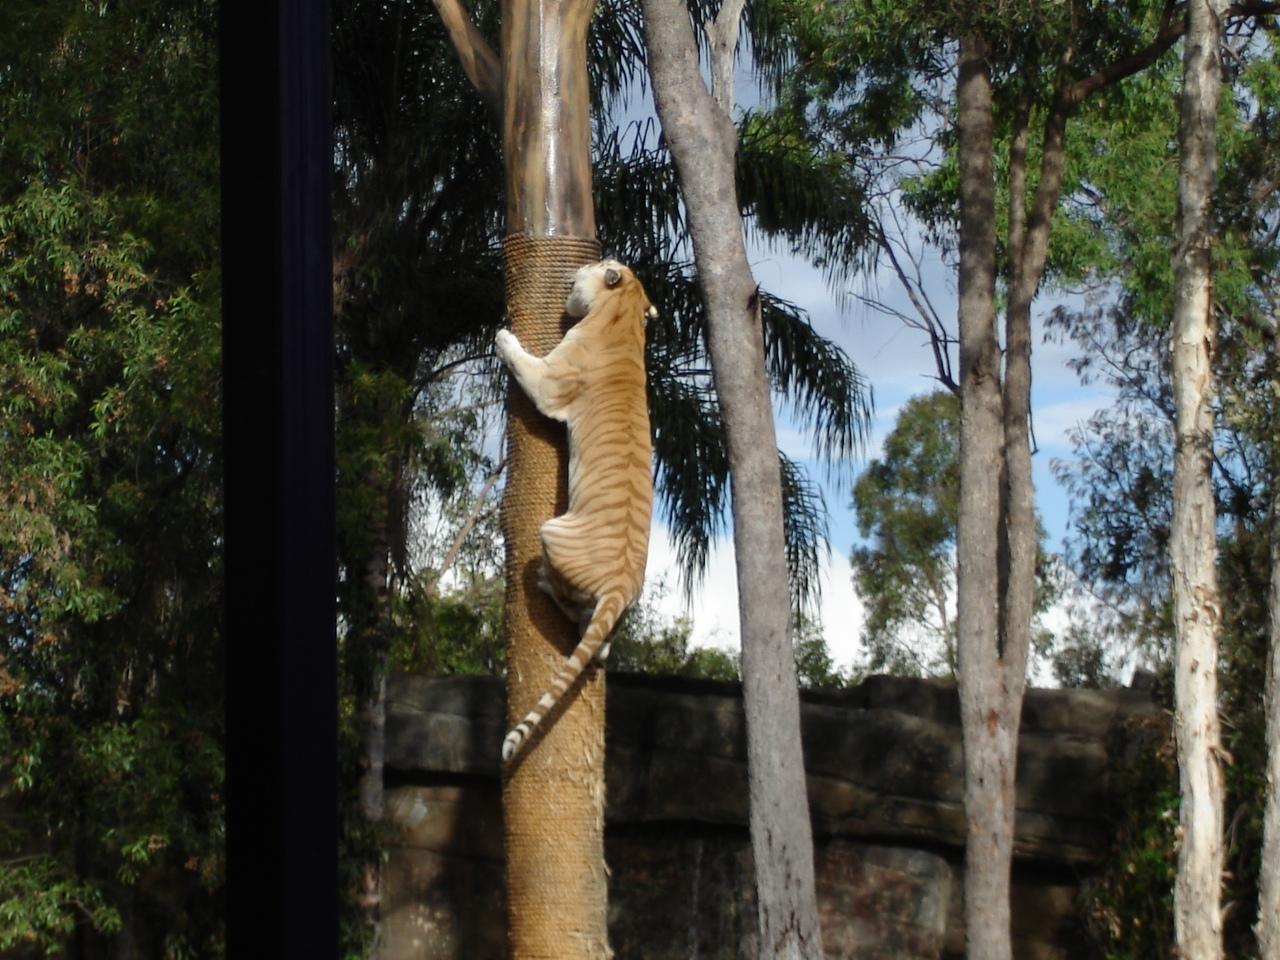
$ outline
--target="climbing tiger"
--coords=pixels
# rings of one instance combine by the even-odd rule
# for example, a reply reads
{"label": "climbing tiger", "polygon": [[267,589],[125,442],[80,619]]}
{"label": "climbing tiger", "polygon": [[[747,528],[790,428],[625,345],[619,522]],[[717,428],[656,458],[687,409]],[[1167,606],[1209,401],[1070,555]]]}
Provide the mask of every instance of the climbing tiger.
{"label": "climbing tiger", "polygon": [[566,693],[594,657],[603,662],[609,653],[609,638],[624,610],[639,597],[645,572],[652,502],[651,447],[644,362],[645,344],[644,321],[658,314],[630,269],[613,259],[581,267],[575,274],[564,312],[580,319],[544,359],[528,354],[509,330],[498,331],[495,350],[542,414],[567,423],[569,456],[568,511],[544,523],[540,529],[543,556],[540,585],[581,629],[579,642],[532,711],[506,735],[502,748],[503,761],[512,761],[545,716]]}

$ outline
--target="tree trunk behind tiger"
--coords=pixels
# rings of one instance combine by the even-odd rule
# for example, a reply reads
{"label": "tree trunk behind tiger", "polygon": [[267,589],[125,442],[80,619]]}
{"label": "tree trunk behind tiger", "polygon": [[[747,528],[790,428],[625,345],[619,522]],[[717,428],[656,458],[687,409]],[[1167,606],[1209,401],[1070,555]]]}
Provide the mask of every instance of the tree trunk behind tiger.
{"label": "tree trunk behind tiger", "polygon": [[[496,57],[459,0],[433,0],[469,80],[502,121],[507,197],[507,236],[504,243],[508,326],[529,352],[548,354],[564,333],[564,308],[573,272],[599,257],[592,200],[586,34],[594,0],[502,0],[501,55]],[[555,711],[535,742],[504,770],[503,794],[508,950],[513,960],[600,960],[611,956],[607,939],[607,887],[603,848],[604,760],[604,676],[594,663]],[[577,644],[577,629],[536,585],[541,558],[540,526],[567,508],[567,441],[563,426],[541,416],[513,380],[508,393],[508,476],[501,514],[506,547],[507,714],[510,729],[529,712]]]}
{"label": "tree trunk behind tiger", "polygon": [[[506,0],[502,7],[503,125],[507,191],[506,286],[509,327],[530,352],[545,356],[562,338],[565,302],[572,272],[599,257],[591,192],[589,111],[586,63],[586,32],[594,0]],[[537,739],[505,772],[503,787],[506,893],[510,956],[515,960],[598,960],[611,956],[607,939],[607,887],[603,848],[604,758],[604,674],[593,664]],[[501,512],[506,548],[507,710],[510,729],[532,708],[578,642],[577,629],[537,586],[541,524],[567,509],[567,451],[564,427],[542,416],[513,381],[508,394],[508,478]]]}

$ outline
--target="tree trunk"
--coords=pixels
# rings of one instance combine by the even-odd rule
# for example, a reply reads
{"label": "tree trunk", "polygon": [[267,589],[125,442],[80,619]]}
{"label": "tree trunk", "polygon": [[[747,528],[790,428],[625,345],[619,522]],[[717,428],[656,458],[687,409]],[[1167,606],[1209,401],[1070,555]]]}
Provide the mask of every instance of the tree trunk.
{"label": "tree trunk", "polygon": [[[561,339],[564,304],[573,270],[598,258],[591,188],[589,114],[586,63],[586,36],[593,0],[505,0],[502,11],[503,131],[507,197],[506,283],[509,327],[531,353],[546,355]],[[539,740],[504,776],[503,799],[509,953],[516,960],[600,960],[608,957],[607,874],[603,849],[604,757],[604,672],[593,665]],[[563,427],[540,415],[514,382],[508,393],[508,476],[502,510],[506,549],[507,694],[509,727],[519,721],[540,697],[577,642],[577,629],[537,586],[541,524],[567,509],[567,444]]]}
{"label": "tree trunk", "polygon": [[[586,61],[586,36],[593,0],[503,0],[501,58],[495,57],[457,0],[434,0],[469,79],[501,119],[507,190],[506,287],[509,328],[532,354],[546,355],[562,337],[565,301],[574,269],[599,258],[591,189],[589,106]],[[610,956],[607,933],[607,875],[603,851],[604,757],[604,673],[592,664],[540,738],[504,775],[503,796],[507,920],[510,955],[517,960],[601,960]],[[539,698],[577,642],[577,629],[537,586],[541,551],[539,527],[567,508],[567,444],[563,427],[540,415],[517,385],[508,391],[507,480],[501,513],[506,547],[507,710],[511,726],[521,719]]]}
{"label": "tree trunk", "polygon": [[1015,744],[1024,690],[1036,589],[1037,533],[1031,459],[1031,317],[1033,301],[1044,273],[1053,217],[1060,194],[1064,169],[1067,108],[1062,96],[1056,96],[1046,117],[1039,178],[1029,219],[1022,221],[1025,192],[1025,124],[1030,103],[1020,97],[1010,168],[1010,259],[1006,321],[1004,400],[1003,416],[1005,485],[1001,524],[1001,616],[999,653],[1007,679],[1005,710],[1009,712]]}
{"label": "tree trunk", "polygon": [[[748,264],[735,184],[736,132],[724,105],[732,101],[721,78],[717,103],[704,86],[686,4],[677,0],[644,0],[645,35],[657,111],[680,178],[698,272],[708,314],[708,338],[714,378],[727,437],[739,599],[748,754],[750,828],[756,875],[760,956],[817,960],[823,956],[815,893],[812,842],[800,738],[798,693],[790,633],[790,608],[780,475],[770,390],[766,374],[758,289]],[[716,23],[714,48],[731,57],[737,35],[727,20]],[[712,76],[724,78],[723,64],[712,63]]]}
{"label": "tree trunk", "polygon": [[957,92],[960,180],[959,326],[961,381],[960,497],[957,527],[957,596],[958,676],[965,764],[966,846],[965,908],[967,956],[972,960],[1007,960],[1011,957],[1009,891],[1014,809],[1014,767],[1018,716],[1010,716],[1008,680],[998,641],[1001,608],[998,547],[1002,510],[1001,479],[1004,474],[1003,437],[1004,417],[995,316],[995,260],[992,93],[985,40],[975,36],[961,38]]}
{"label": "tree trunk", "polygon": [[[393,527],[392,509],[396,499],[389,488],[399,483],[398,465],[388,472],[373,468],[366,475],[366,484],[382,485],[384,492],[377,498],[374,516],[367,518],[369,537],[360,575],[363,588],[358,608],[364,621],[356,625],[368,659],[364,688],[359,693],[364,699],[362,706],[362,735],[365,764],[358,786],[359,805],[363,816],[372,823],[382,822],[384,813],[383,792],[383,763],[385,748],[385,694],[389,641],[388,628],[391,618],[390,564],[391,548],[390,532]],[[391,463],[398,464],[397,458],[391,457]]]}
{"label": "tree trunk", "polygon": [[[994,467],[1000,483],[993,519],[972,520],[973,536],[995,522],[996,575],[991,581],[971,568],[968,573],[974,605],[991,602],[982,593],[992,591],[998,616],[993,639],[974,620],[961,659],[962,706],[965,728],[968,834],[966,872],[966,924],[970,958],[1007,958],[1011,956],[1009,891],[1015,811],[1016,758],[1036,591],[1037,530],[1031,456],[1031,307],[1045,268],[1052,219],[1060,194],[1065,155],[1066,106],[1057,97],[1046,118],[1039,178],[1029,218],[1026,213],[1026,153],[1031,102],[1029,86],[1020,90],[1010,151],[1007,302],[1003,384],[1000,380],[994,313],[994,197],[989,197],[993,156],[991,92],[985,42],[974,40],[965,76],[971,84],[965,106],[970,130],[960,147],[973,180],[962,194],[962,220],[974,243],[969,263],[962,259],[961,285],[973,298],[961,311],[962,345],[966,321],[973,325],[972,349],[988,359],[978,365],[984,379],[962,375],[962,398],[967,390],[976,406],[970,443],[978,445],[966,481],[975,486],[972,510],[985,509],[991,477],[978,475],[990,458],[989,442],[1000,446]],[[1000,417],[999,425],[990,424],[986,417]],[[966,269],[974,271],[967,285],[964,279]],[[999,391],[999,404],[988,395]]]}
{"label": "tree trunk", "polygon": [[[357,802],[360,815],[371,824],[381,823],[384,815],[383,786],[385,743],[385,697],[390,621],[392,530],[403,528],[393,511],[403,510],[403,500],[393,492],[400,484],[400,458],[384,448],[389,467],[370,467],[357,482],[363,489],[378,491],[358,533],[346,528],[339,530],[339,552],[345,568],[355,574],[344,591],[344,609],[351,641],[347,649],[355,696],[359,704],[363,767],[357,785]],[[380,957],[382,872],[379,858],[372,852],[361,869],[357,899],[370,932],[369,960]],[[398,421],[391,410],[343,403],[343,426],[357,429],[362,424]]]}
{"label": "tree trunk", "polygon": [[1280,960],[1280,489],[1273,488],[1270,523],[1271,553],[1270,629],[1265,701],[1267,755],[1263,845],[1259,882],[1259,908],[1256,929],[1259,960]]}
{"label": "tree trunk", "polygon": [[1175,301],[1172,336],[1173,376],[1176,428],[1171,553],[1176,641],[1175,720],[1181,791],[1179,854],[1174,900],[1176,943],[1182,957],[1215,960],[1223,955],[1220,893],[1223,863],[1223,784],[1219,763],[1220,735],[1217,708],[1217,646],[1219,611],[1215,567],[1216,551],[1215,506],[1211,474],[1213,426],[1211,354],[1214,336],[1211,301],[1212,196],[1216,173],[1216,118],[1220,85],[1219,46],[1223,0],[1191,0],[1185,48],[1180,137],[1179,219],[1175,266]]}

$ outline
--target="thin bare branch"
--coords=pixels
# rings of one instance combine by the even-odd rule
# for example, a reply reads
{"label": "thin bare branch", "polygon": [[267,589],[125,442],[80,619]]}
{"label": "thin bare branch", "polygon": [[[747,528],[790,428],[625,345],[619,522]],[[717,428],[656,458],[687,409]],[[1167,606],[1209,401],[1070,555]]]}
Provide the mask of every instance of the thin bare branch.
{"label": "thin bare branch", "polygon": [[734,64],[742,13],[745,5],[745,0],[723,0],[719,11],[708,29],[710,38],[712,93],[714,99],[726,116],[731,117],[734,105]]}
{"label": "thin bare branch", "polygon": [[500,112],[502,105],[502,71],[499,59],[476,27],[459,0],[433,0],[450,40],[454,47],[467,78],[493,111]]}
{"label": "thin bare branch", "polygon": [[955,341],[947,332],[921,281],[921,264],[902,238],[903,230],[896,211],[890,210],[898,234],[897,241],[911,261],[915,274],[914,278],[909,276],[897,253],[894,240],[890,238],[881,223],[876,223],[876,240],[918,315],[918,319],[866,297],[857,298],[881,312],[897,317],[908,326],[926,332],[934,358],[938,381],[951,392],[958,395],[960,387],[954,378],[949,348]]}
{"label": "thin bare branch", "polygon": [[489,495],[507,465],[507,458],[504,456],[491,473],[487,476],[477,497],[475,504],[456,533],[437,571],[426,585],[425,590],[428,597],[435,597],[441,580],[456,561],[464,544],[484,512]]}
{"label": "thin bare branch", "polygon": [[433,369],[420,379],[425,383],[435,383],[447,373],[456,368],[473,362],[492,358],[493,354],[490,350],[482,353],[469,354],[447,362]]}

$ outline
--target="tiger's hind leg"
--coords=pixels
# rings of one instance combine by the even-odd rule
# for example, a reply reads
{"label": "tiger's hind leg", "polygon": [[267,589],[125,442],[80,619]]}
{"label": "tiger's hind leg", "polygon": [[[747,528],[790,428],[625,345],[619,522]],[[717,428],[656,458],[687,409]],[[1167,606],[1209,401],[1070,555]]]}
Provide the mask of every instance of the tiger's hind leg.
{"label": "tiger's hind leg", "polygon": [[575,553],[572,546],[583,535],[579,525],[571,515],[561,515],[545,522],[539,532],[544,554],[539,576],[539,587],[550,596],[570,620],[577,624],[580,634],[590,621],[596,607],[597,597],[591,590],[565,571],[572,571],[575,565],[565,559]]}
{"label": "tiger's hind leg", "polygon": [[538,583],[539,588],[552,599],[568,619],[577,624],[580,633],[590,621],[595,604],[594,599],[586,595],[572,592],[544,559],[540,567]]}

